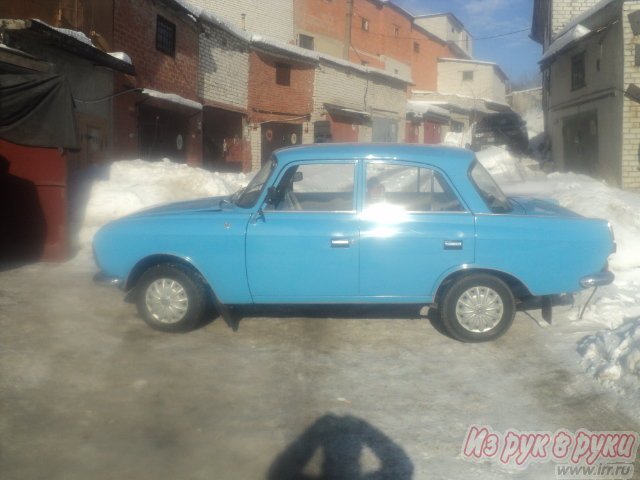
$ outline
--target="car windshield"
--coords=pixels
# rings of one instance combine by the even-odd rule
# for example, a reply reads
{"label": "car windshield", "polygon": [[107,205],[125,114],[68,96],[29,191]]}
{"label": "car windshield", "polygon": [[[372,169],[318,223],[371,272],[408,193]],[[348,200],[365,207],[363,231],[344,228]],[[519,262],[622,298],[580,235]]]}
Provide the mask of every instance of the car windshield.
{"label": "car windshield", "polygon": [[235,200],[235,204],[239,207],[244,208],[250,208],[255,204],[259,197],[267,180],[277,164],[276,159],[272,157],[260,170],[251,181],[240,193]]}
{"label": "car windshield", "polygon": [[508,199],[497,184],[493,178],[480,162],[475,161],[470,171],[470,176],[474,185],[487,205],[493,213],[507,213],[512,211],[512,207]]}

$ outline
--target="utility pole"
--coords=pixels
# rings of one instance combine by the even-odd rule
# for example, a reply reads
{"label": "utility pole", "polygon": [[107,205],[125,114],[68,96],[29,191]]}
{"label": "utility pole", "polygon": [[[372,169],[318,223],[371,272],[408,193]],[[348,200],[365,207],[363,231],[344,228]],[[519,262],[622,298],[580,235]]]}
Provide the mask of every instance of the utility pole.
{"label": "utility pole", "polygon": [[350,56],[351,38],[351,34],[353,18],[353,0],[346,0],[347,11],[345,21],[345,36],[343,52],[343,58],[348,61]]}

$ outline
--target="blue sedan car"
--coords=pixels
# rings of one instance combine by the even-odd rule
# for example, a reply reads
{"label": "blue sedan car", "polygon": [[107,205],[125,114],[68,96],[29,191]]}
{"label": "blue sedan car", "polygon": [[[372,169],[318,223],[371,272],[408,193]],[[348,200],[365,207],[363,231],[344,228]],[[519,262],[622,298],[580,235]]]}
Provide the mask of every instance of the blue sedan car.
{"label": "blue sedan car", "polygon": [[472,152],[459,149],[410,145],[326,144],[277,150],[245,188],[233,195],[172,204],[144,210],[105,225],[94,237],[94,253],[103,278],[134,294],[140,315],[151,327],[166,331],[192,330],[202,316],[208,301],[220,307],[253,304],[372,304],[381,303],[430,305],[438,307],[443,324],[455,339],[472,342],[496,339],[510,327],[518,304],[613,282],[613,276],[607,269],[607,258],[615,249],[611,228],[606,221],[586,218],[547,201],[506,197]]}

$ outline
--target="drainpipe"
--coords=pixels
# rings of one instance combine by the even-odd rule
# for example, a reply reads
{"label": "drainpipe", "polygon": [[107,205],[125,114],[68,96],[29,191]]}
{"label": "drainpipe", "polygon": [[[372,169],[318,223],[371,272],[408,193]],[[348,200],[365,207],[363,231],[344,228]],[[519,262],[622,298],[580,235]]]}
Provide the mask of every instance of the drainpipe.
{"label": "drainpipe", "polygon": [[347,11],[345,21],[345,38],[343,52],[343,58],[348,61],[349,57],[351,42],[351,35],[353,16],[353,0],[347,0]]}

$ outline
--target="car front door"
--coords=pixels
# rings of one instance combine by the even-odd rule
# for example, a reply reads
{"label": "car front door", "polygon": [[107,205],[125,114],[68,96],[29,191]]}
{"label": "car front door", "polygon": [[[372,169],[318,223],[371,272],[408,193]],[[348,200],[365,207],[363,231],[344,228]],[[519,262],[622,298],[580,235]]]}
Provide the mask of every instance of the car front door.
{"label": "car front door", "polygon": [[355,197],[356,162],[307,162],[293,164],[283,169],[260,212],[250,221],[247,229],[246,246],[247,272],[250,290],[255,303],[340,302],[354,301],[358,293],[358,222],[356,214]]}
{"label": "car front door", "polygon": [[366,161],[364,165],[364,194],[360,228],[360,296],[405,302],[431,302],[438,280],[442,275],[474,261],[474,219],[444,175],[436,169],[407,163],[384,161]]}

